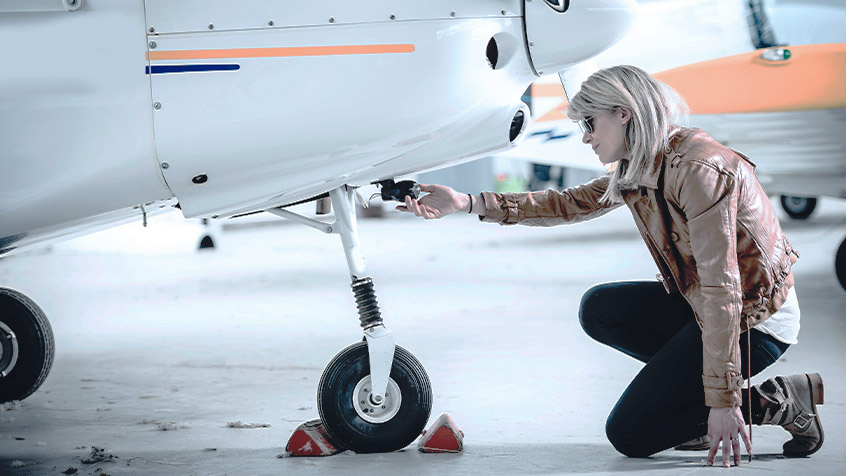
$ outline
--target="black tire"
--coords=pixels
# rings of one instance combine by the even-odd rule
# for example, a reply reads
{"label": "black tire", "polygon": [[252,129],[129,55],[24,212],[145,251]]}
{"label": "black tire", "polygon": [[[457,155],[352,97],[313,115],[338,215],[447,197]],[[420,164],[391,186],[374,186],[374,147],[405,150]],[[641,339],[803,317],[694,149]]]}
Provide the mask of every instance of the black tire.
{"label": "black tire", "polygon": [[809,218],[815,209],[818,199],[809,197],[796,197],[781,195],[781,206],[791,219],[803,220]]}
{"label": "black tire", "polygon": [[[396,346],[390,378],[400,390],[401,398],[397,412],[387,421],[376,423],[366,421],[352,403],[355,388],[365,377],[369,377],[369,359],[366,342],[359,342],[348,347],[337,354],[324,371],[320,381],[317,400],[321,420],[334,441],[344,448],[359,453],[391,452],[405,448],[421,434],[428,420],[432,405],[431,387],[427,374],[418,360],[409,352],[400,346]],[[387,392],[386,403],[390,404],[391,394]]]}
{"label": "black tire", "polygon": [[200,241],[198,246],[198,250],[211,249],[215,249],[215,243],[213,238],[209,235],[203,235]]}
{"label": "black tire", "polygon": [[846,238],[839,247],[839,248],[836,254],[835,261],[835,270],[837,278],[841,286],[846,290]]}
{"label": "black tire", "polygon": [[[52,366],[54,355],[54,339],[51,327],[44,313],[36,303],[20,292],[6,288],[0,288],[0,341],[0,368],[0,398],[0,402],[24,399],[37,390],[45,380]],[[10,359],[9,350],[17,348],[17,359]]]}

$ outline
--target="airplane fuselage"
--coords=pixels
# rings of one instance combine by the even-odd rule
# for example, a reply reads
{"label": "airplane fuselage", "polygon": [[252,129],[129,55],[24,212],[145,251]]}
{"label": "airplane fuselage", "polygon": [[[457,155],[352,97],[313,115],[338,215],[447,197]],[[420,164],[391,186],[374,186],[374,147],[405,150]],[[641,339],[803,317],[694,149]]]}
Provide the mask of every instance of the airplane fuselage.
{"label": "airplane fuselage", "polygon": [[[0,77],[0,144],[4,171],[0,176],[0,255],[17,247],[162,210],[178,205],[185,217],[224,216],[283,205],[311,197],[344,184],[364,184],[505,150],[520,140],[530,114],[520,98],[527,86],[547,69],[549,74],[601,51],[624,33],[632,0],[573,1],[567,13],[557,12],[544,2],[519,0],[399,2],[382,0],[364,5],[338,0],[298,3],[257,1],[225,2],[150,0],[74,1],[75,10],[60,1],[34,0],[30,11],[20,11],[20,2],[0,7],[0,38],[7,46],[7,65]],[[564,46],[571,31],[578,40]]]}
{"label": "airplane fuselage", "polygon": [[[294,13],[282,8],[277,13],[261,2],[206,6],[206,2],[126,1],[87,4],[77,11],[0,14],[0,35],[11,48],[8,68],[0,78],[4,174],[0,175],[0,248],[11,247],[31,234],[50,236],[52,226],[65,232],[75,224],[88,230],[97,223],[170,208],[178,202],[186,217],[217,215],[289,203],[347,183],[368,182],[507,147],[512,117],[524,107],[518,98],[534,76],[524,45],[520,1],[463,2],[464,9],[453,18],[444,2],[429,2],[425,8],[391,9],[388,1],[364,11],[345,2],[303,2]],[[489,65],[485,49],[493,37],[500,45],[497,70]]]}

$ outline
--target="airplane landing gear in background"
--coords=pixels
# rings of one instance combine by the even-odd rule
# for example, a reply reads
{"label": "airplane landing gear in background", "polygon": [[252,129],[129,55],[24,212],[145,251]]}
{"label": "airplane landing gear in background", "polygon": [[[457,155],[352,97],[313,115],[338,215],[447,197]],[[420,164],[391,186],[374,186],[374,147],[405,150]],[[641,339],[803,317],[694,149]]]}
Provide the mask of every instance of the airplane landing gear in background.
{"label": "airplane landing gear in background", "polygon": [[51,327],[44,313],[36,303],[20,292],[6,288],[0,288],[0,403],[15,400],[22,400],[37,390],[46,378],[52,366],[54,354],[54,340]]}
{"label": "airplane landing gear in background", "polygon": [[197,250],[213,250],[216,248],[217,238],[220,232],[220,226],[217,221],[207,218],[202,218],[201,222],[203,226],[203,232],[198,241]]}
{"label": "airplane landing gear in background", "polygon": [[846,290],[846,237],[840,245],[836,254],[835,261],[835,270],[837,278],[841,286]]}
{"label": "airplane landing gear in background", "polygon": [[[384,326],[376,298],[373,282],[367,271],[357,232],[354,187],[342,186],[329,192],[336,219],[332,224],[302,216],[281,208],[270,209],[266,212],[301,223],[329,234],[340,234],[349,269],[361,326],[364,332],[365,341],[354,344],[337,354],[324,371],[318,390],[318,409],[326,429],[333,439],[346,449],[364,453],[396,451],[405,447],[421,434],[427,422],[432,406],[432,393],[428,377],[423,367],[411,353],[396,345],[392,333]],[[419,187],[413,182],[385,181],[381,183],[383,200],[404,201],[406,195],[419,196]]]}
{"label": "airplane landing gear in background", "polygon": [[791,219],[803,220],[809,218],[815,209],[817,204],[817,199],[810,197],[795,197],[782,195],[780,199],[782,207]]}

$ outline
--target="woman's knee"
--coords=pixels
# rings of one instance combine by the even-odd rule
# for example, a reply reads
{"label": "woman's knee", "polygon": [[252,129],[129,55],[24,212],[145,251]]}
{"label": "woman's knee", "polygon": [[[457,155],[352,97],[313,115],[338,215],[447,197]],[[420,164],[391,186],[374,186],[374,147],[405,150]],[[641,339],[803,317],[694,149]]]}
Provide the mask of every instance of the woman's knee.
{"label": "woman's knee", "polygon": [[601,284],[592,287],[582,295],[579,310],[579,320],[582,327],[586,334],[597,340],[601,332],[601,326],[599,317],[603,311],[604,305],[607,300],[602,297],[603,291],[607,285]]}
{"label": "woman's knee", "polygon": [[645,435],[635,431],[636,425],[632,422],[621,416],[615,409],[609,416],[606,422],[605,430],[608,440],[617,451],[628,457],[642,458],[651,456],[653,453],[648,450],[644,440]]}

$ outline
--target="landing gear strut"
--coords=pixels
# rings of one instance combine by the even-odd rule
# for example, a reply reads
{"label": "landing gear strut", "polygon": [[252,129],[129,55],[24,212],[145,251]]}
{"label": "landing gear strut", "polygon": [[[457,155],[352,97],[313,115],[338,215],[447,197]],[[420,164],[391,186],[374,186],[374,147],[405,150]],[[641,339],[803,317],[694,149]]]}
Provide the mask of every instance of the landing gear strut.
{"label": "landing gear strut", "polygon": [[340,352],[328,365],[320,381],[318,392],[318,407],[323,423],[332,437],[345,448],[358,452],[385,452],[399,450],[411,443],[423,431],[431,410],[432,396],[430,383],[424,368],[411,353],[396,345],[392,334],[384,325],[378,305],[372,279],[368,274],[358,238],[355,210],[355,190],[348,185],[330,191],[331,202],[335,211],[336,221],[331,224],[305,217],[281,208],[266,210],[281,217],[290,219],[327,233],[340,235],[350,273],[360,321],[365,341],[353,345]]}

